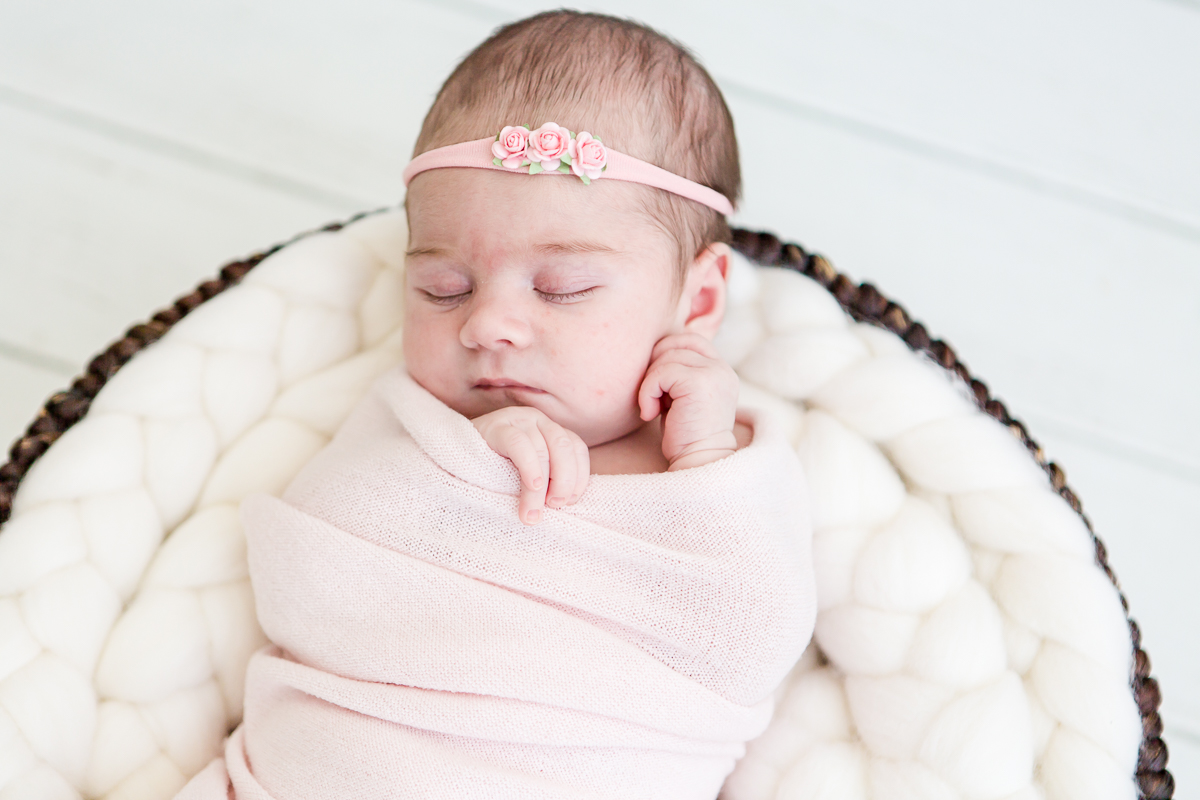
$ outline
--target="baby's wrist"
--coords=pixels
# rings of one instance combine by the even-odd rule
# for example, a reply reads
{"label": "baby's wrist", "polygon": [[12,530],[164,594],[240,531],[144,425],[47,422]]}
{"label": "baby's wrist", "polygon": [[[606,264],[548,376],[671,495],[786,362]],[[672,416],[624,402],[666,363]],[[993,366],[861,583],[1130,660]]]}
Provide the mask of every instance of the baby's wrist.
{"label": "baby's wrist", "polygon": [[734,431],[728,430],[689,445],[673,456],[668,458],[668,471],[675,471],[703,466],[731,455],[738,450],[738,443]]}

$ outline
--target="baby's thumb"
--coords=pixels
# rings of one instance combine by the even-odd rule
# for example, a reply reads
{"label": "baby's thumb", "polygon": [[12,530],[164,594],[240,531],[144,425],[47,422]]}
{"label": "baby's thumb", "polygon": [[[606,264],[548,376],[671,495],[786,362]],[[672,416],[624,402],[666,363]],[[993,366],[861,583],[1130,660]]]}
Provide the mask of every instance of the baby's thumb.
{"label": "baby's thumb", "polygon": [[666,412],[664,401],[669,401],[669,397],[662,395],[661,389],[651,377],[647,376],[640,387],[638,395],[639,416],[644,421],[649,421]]}
{"label": "baby's thumb", "polygon": [[518,501],[518,514],[521,521],[528,525],[536,524],[541,521],[548,482],[545,476],[547,471],[543,471],[541,475],[528,483],[522,478],[520,489],[520,493]]}

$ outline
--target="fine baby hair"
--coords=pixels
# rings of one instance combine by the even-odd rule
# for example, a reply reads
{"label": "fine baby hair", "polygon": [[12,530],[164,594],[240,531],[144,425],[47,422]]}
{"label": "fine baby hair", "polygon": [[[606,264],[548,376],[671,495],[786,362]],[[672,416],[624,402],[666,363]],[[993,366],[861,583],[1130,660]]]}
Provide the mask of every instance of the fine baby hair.
{"label": "fine baby hair", "polygon": [[[414,150],[414,156],[445,146],[493,136],[507,126],[525,124],[535,128],[550,120],[573,131],[587,131],[603,140],[605,146],[712,189],[736,205],[741,189],[740,167],[732,117],[715,83],[686,48],[642,24],[603,15],[562,10],[543,13],[503,27],[464,58],[442,87],[426,117]],[[646,211],[677,242],[681,274],[708,244],[730,241],[730,230],[722,213],[671,193],[646,188],[642,194]]]}

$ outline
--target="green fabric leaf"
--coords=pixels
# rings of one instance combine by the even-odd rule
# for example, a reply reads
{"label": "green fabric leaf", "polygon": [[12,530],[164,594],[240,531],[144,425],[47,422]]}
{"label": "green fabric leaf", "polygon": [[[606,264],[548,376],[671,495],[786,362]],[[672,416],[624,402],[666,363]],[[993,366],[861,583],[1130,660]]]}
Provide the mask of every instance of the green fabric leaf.
{"label": "green fabric leaf", "polygon": [[589,177],[586,174],[584,175],[579,176],[582,182],[586,185],[590,185],[591,181]]}
{"label": "green fabric leaf", "polygon": [[568,165],[572,163],[571,157],[568,153],[564,153],[560,156],[560,160],[564,163]]}
{"label": "green fabric leaf", "polygon": [[497,157],[493,158],[493,164],[497,166],[503,166],[502,163],[501,159]]}
{"label": "green fabric leaf", "polygon": [[564,165],[560,165],[557,171],[564,174],[568,174],[571,172],[570,167]]}
{"label": "green fabric leaf", "polygon": [[543,169],[540,163],[531,163],[529,167],[529,174],[534,175],[542,172]]}

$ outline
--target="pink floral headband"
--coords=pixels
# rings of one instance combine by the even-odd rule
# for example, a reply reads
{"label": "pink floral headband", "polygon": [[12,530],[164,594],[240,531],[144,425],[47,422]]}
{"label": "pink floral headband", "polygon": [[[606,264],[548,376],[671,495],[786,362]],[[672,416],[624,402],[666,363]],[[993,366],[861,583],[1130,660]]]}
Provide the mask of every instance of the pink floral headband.
{"label": "pink floral headband", "polygon": [[406,187],[416,175],[427,170],[452,167],[482,168],[518,172],[576,175],[585,185],[601,177],[649,185],[703,204],[726,216],[734,211],[730,200],[719,192],[636,158],[608,149],[600,140],[586,131],[575,133],[552,122],[548,122],[532,132],[528,126],[505,126],[497,136],[446,146],[425,152],[413,159],[404,170],[403,179]]}

